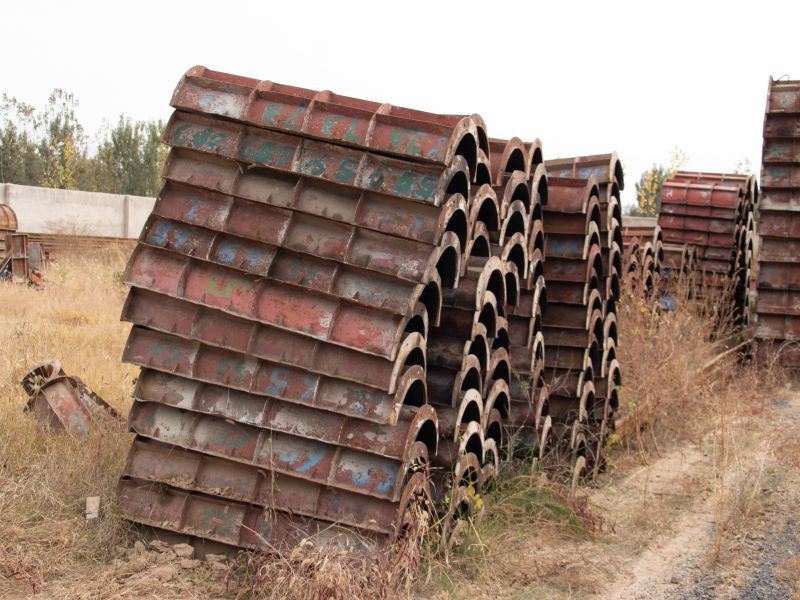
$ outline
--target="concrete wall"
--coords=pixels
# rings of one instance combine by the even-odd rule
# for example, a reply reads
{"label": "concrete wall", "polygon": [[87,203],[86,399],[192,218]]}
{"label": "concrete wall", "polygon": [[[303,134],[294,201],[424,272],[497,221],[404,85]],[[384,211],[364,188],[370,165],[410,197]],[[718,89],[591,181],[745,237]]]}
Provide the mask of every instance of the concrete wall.
{"label": "concrete wall", "polygon": [[59,233],[128,238],[137,238],[154,205],[155,199],[147,197],[89,192],[7,184],[0,184],[0,203],[9,205],[17,215],[19,231],[31,233]]}

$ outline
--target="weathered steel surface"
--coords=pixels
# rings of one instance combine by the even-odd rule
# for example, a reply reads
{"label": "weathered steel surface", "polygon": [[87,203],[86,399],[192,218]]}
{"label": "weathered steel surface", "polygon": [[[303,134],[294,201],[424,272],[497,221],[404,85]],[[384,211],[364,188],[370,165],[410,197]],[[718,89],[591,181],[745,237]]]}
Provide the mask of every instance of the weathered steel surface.
{"label": "weathered steel surface", "polygon": [[758,224],[759,245],[755,329],[755,337],[759,341],[758,354],[762,360],[800,369],[800,353],[794,347],[800,340],[800,174],[800,81],[770,80],[764,124],[764,145],[761,176],[763,198],[759,207],[760,217]]}
{"label": "weathered steel surface", "polygon": [[276,364],[283,364],[319,374],[364,384],[393,394],[405,366],[414,365],[425,366],[426,311],[420,310],[421,331],[407,333],[400,344],[397,355],[393,360],[332,345],[300,335],[225,314],[221,312],[134,288],[129,295],[123,310],[122,319],[137,325],[188,339],[194,339],[209,345],[251,355]]}
{"label": "weathered steel surface", "polygon": [[447,165],[459,151],[476,160],[479,139],[475,119],[471,117],[450,117],[337,95],[329,91],[320,92],[217,72],[198,66],[186,72],[173,94],[171,105],[176,108],[214,115],[268,129],[299,134],[414,160]]}
{"label": "weathered steel surface", "polygon": [[620,190],[624,190],[624,175],[622,165],[615,153],[546,160],[547,175],[551,182],[556,178],[575,178],[587,180],[591,177],[595,177],[600,185],[616,183]]}
{"label": "weathered steel surface", "polygon": [[[604,369],[605,331],[603,325],[604,295],[608,293],[610,277],[618,276],[619,262],[617,212],[616,205],[608,200],[601,204],[600,197],[608,192],[599,188],[597,176],[588,170],[594,166],[585,164],[587,179],[572,178],[573,173],[579,176],[575,160],[563,164],[563,172],[552,171],[548,160],[548,202],[544,209],[544,274],[547,284],[547,309],[541,317],[544,345],[542,378],[549,392],[547,408],[555,437],[554,454],[575,468],[588,462],[599,469],[603,457],[586,440],[603,438],[611,427],[613,415],[611,410],[598,410],[596,404],[608,403],[607,399],[595,398],[594,377],[600,377]],[[600,176],[613,177],[614,166],[609,174],[600,172]],[[608,160],[599,161],[608,169]],[[593,418],[599,412],[603,414],[599,420]]]}
{"label": "weathered steel surface", "polygon": [[[529,188],[523,179],[501,208],[490,185],[490,150],[482,118],[441,116],[214,72],[198,66],[183,77],[173,97],[174,112],[163,137],[171,148],[164,171],[166,181],[123,277],[132,286],[122,317],[134,323],[123,359],[142,367],[129,426],[138,434],[120,487],[124,515],[137,522],[244,548],[291,545],[307,535],[328,539],[337,524],[388,542],[401,533],[406,507],[425,494],[427,464],[454,466],[497,461],[495,420],[481,419],[485,392],[491,393],[493,418],[509,417],[496,387],[510,378],[505,304],[516,301],[527,270]],[[448,419],[447,433],[437,430],[437,404]],[[495,446],[485,458],[484,432],[492,431]],[[205,515],[228,510],[210,529]],[[467,407],[475,395],[480,403],[477,419]],[[447,332],[427,350],[435,329]],[[471,251],[478,257],[471,269],[467,257]]]}
{"label": "weathered steel surface", "polygon": [[[171,153],[168,170],[176,180],[192,178],[187,183],[221,191],[238,182],[240,187],[258,183],[259,171],[252,172],[252,178],[243,174],[240,183],[236,161],[288,174],[302,175],[314,181],[327,182],[366,191],[387,194],[409,200],[440,205],[446,193],[460,192],[466,196],[469,174],[467,162],[457,155],[447,167],[412,163],[304,138],[235,124],[203,116],[175,112],[164,132],[164,141],[177,150]],[[200,172],[185,163],[188,161],[204,163],[205,169]]]}
{"label": "weathered steel surface", "polygon": [[136,365],[168,373],[172,373],[213,384],[327,411],[335,412],[378,423],[396,424],[403,403],[408,402],[417,405],[424,403],[424,367],[416,365],[409,367],[400,378],[393,394],[388,394],[380,389],[314,373],[257,358],[252,355],[229,351],[191,340],[183,339],[137,326],[133,328],[123,355],[124,360]]}

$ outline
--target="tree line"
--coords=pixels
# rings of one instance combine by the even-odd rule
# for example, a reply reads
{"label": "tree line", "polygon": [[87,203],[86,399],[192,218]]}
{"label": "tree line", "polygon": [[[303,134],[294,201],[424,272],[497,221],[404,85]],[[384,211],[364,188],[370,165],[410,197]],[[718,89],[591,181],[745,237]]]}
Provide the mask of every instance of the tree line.
{"label": "tree line", "polygon": [[83,127],[76,116],[77,100],[74,95],[61,89],[54,89],[44,107],[35,107],[3,94],[0,106],[0,182],[68,189],[148,196],[156,196],[160,187],[160,174],[167,150],[161,142],[164,125],[163,120],[136,121],[121,114],[115,125],[106,125],[100,133],[96,145],[91,148]]}

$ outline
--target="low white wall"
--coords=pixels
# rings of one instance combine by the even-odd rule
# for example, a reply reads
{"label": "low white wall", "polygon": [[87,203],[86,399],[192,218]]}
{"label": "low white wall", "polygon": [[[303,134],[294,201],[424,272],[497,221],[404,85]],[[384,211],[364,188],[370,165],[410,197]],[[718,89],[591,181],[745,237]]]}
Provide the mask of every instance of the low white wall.
{"label": "low white wall", "polygon": [[27,186],[12,184],[0,184],[0,203],[9,205],[17,215],[19,231],[33,233],[59,233],[128,238],[137,238],[154,204],[154,198]]}

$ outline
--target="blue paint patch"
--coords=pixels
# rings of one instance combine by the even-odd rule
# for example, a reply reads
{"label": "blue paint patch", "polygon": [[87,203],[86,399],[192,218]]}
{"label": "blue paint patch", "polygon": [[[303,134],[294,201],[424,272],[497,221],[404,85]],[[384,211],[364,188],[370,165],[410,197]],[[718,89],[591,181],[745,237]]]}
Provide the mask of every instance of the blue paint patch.
{"label": "blue paint patch", "polygon": [[275,368],[270,375],[270,385],[268,385],[265,391],[268,394],[276,396],[284,396],[288,383],[287,378],[288,374],[288,370],[284,368]]}
{"label": "blue paint patch", "polygon": [[294,468],[296,471],[302,474],[306,474],[317,466],[325,458],[325,452],[318,450],[308,451],[306,460],[300,465]]}

